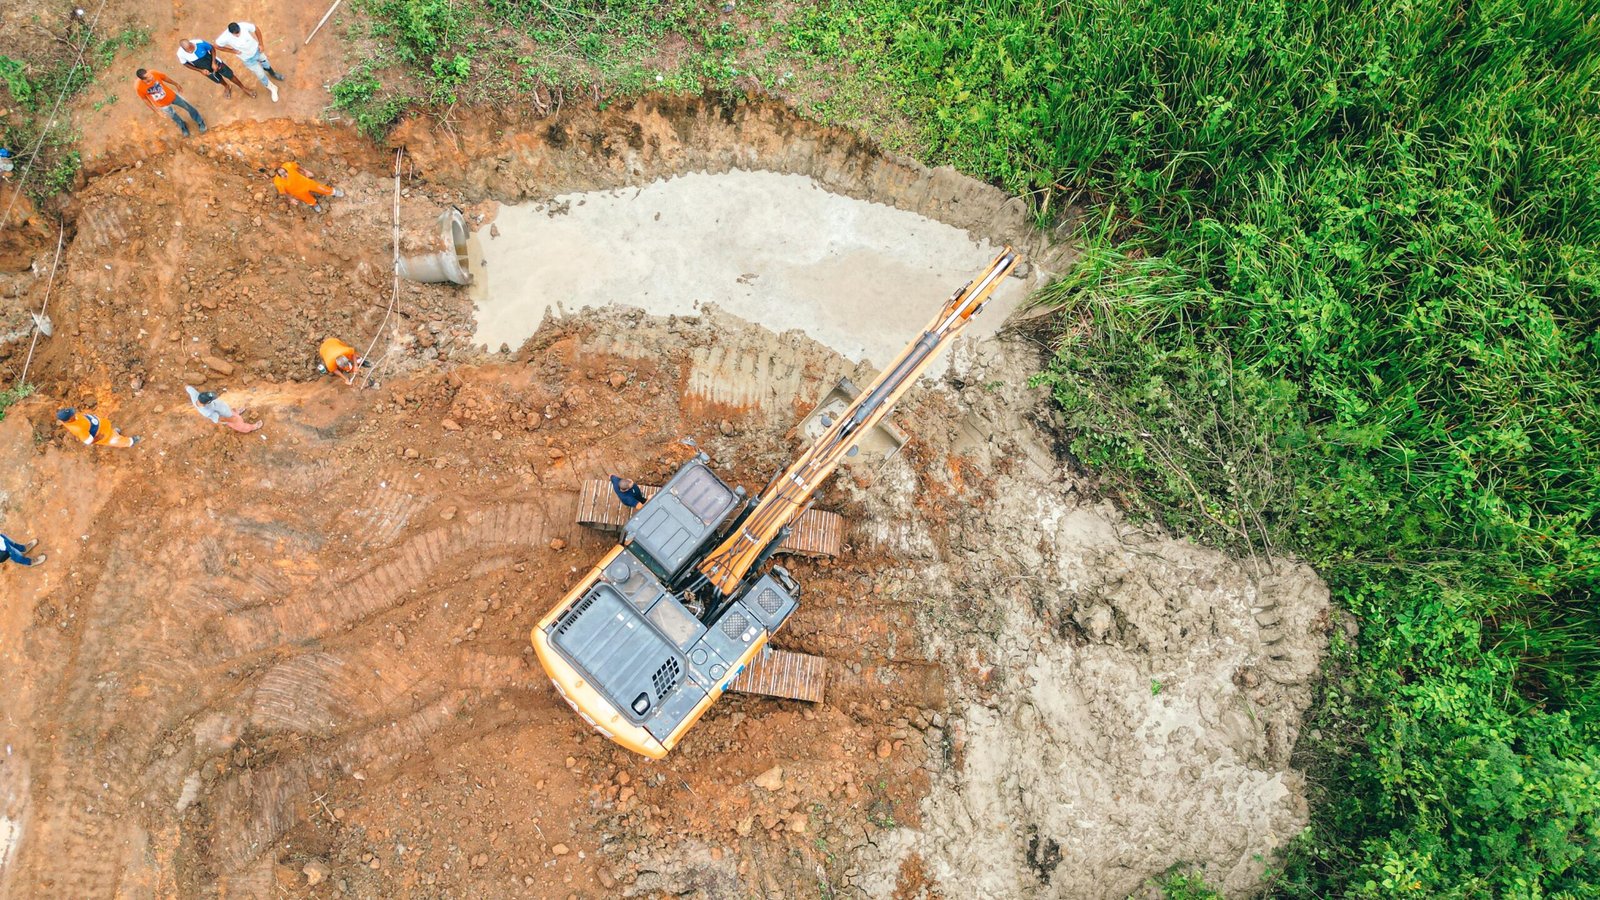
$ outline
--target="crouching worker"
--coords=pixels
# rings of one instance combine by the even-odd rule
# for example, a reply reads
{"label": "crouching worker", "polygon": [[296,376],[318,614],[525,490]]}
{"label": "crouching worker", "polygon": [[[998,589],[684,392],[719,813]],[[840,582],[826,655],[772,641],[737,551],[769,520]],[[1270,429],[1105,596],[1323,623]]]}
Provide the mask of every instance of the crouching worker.
{"label": "crouching worker", "polygon": [[322,342],[318,350],[320,361],[318,369],[320,374],[332,374],[344,380],[346,384],[353,384],[358,368],[370,367],[370,363],[359,355],[354,348],[337,338],[329,337]]}
{"label": "crouching worker", "polygon": [[321,196],[344,197],[343,191],[318,182],[295,162],[284,162],[273,173],[273,184],[280,195],[290,197],[312,207],[316,212],[321,213],[324,209],[320,202]]}
{"label": "crouching worker", "polygon": [[194,387],[185,385],[186,389],[194,406],[201,415],[214,423],[222,424],[239,433],[250,433],[261,428],[263,423],[248,424],[243,420],[242,411],[236,412],[226,403],[220,400],[216,392],[199,392]]}
{"label": "crouching worker", "polygon": [[77,411],[73,408],[61,408],[55,416],[65,429],[86,445],[99,445],[123,448],[135,446],[140,440],[139,436],[125,436],[117,429],[103,423],[94,415]]}

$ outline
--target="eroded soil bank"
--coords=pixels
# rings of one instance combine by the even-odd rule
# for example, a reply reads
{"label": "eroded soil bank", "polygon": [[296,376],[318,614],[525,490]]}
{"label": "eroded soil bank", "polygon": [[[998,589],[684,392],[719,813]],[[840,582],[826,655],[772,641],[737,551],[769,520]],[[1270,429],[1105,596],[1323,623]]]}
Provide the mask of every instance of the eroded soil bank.
{"label": "eroded soil bank", "polygon": [[[397,306],[397,339],[379,341],[382,387],[359,394],[310,380],[313,345],[328,332],[370,341],[388,303],[389,156],[338,130],[270,122],[219,127],[203,140],[100,171],[82,194],[52,302],[58,329],[35,363],[41,397],[16,406],[1,427],[0,511],[45,542],[49,566],[7,576],[8,602],[0,607],[1,809],[13,836],[0,887],[18,896],[888,896],[1120,896],[1178,863],[1195,864],[1235,896],[1251,892],[1259,861],[1304,824],[1303,790],[1287,759],[1327,632],[1326,592],[1302,566],[1244,562],[1140,531],[1081,490],[1053,447],[1048,401],[1024,385],[1038,363],[1035,344],[1013,338],[963,344],[942,383],[921,385],[894,418],[912,440],[890,463],[842,472],[819,501],[851,522],[845,555],[831,562],[790,561],[807,590],[800,613],[777,643],[830,659],[829,701],[818,708],[748,696],[724,700],[665,763],[630,758],[580,727],[530,660],[526,629],[607,541],[572,524],[578,484],[611,469],[659,480],[698,442],[730,477],[754,489],[795,450],[797,419],[843,375],[862,381],[872,372],[795,330],[777,335],[718,310],[672,319],[607,308],[550,323],[509,355],[476,350],[471,297],[455,289],[406,285]],[[807,175],[831,190],[928,216],[990,241],[1021,243],[1045,272],[1070,258],[1029,231],[1019,203],[957,176],[875,156],[858,138],[802,123],[775,106],[658,99],[520,123],[481,116],[457,133],[401,128],[410,161],[401,216],[413,235],[450,203],[491,223],[498,205],[732,167]],[[350,192],[323,218],[273,205],[255,166],[292,155]],[[132,451],[95,453],[60,441],[48,414],[63,401],[89,407],[146,441]],[[214,429],[188,409],[183,382],[223,387],[270,424],[247,438]],[[42,299],[41,273],[4,276],[8,324]],[[25,342],[0,343],[0,364],[13,371]]]}

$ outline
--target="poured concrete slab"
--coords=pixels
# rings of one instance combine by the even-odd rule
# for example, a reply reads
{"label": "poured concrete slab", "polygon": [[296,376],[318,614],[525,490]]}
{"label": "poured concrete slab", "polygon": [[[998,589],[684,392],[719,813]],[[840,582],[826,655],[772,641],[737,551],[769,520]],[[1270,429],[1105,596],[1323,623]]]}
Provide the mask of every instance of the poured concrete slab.
{"label": "poured concrete slab", "polygon": [[[951,293],[979,273],[999,250],[964,231],[907,211],[831,193],[803,175],[735,171],[721,174],[692,174],[632,189],[568,194],[543,203],[501,207],[494,223],[499,236],[478,233],[485,265],[476,267],[477,341],[493,351],[503,343],[515,348],[533,334],[548,310],[558,315],[607,304],[632,305],[654,314],[693,315],[704,302],[778,332],[797,328],[850,359],[884,365],[926,326]],[[982,338],[993,334],[1026,295],[1024,280],[1008,278],[966,334]],[[947,355],[930,370],[942,373]]]}

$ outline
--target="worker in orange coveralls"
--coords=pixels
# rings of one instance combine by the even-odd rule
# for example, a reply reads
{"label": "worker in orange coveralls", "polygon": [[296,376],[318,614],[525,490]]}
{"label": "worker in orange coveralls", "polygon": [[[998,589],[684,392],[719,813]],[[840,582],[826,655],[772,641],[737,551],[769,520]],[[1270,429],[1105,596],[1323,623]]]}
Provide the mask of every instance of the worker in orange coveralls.
{"label": "worker in orange coveralls", "polygon": [[72,408],[63,408],[57,411],[56,417],[66,430],[86,445],[100,445],[123,448],[133,447],[142,439],[138,436],[123,436],[119,430],[101,422],[99,418],[91,414],[80,412]]}
{"label": "worker in orange coveralls", "polygon": [[321,213],[324,209],[320,203],[320,196],[344,197],[344,191],[319,183],[296,163],[291,161],[283,163],[274,171],[273,183],[280,195],[287,196],[313,207],[316,212]]}
{"label": "worker in orange coveralls", "polygon": [[328,337],[321,344],[318,351],[320,359],[319,372],[326,374],[333,374],[341,378],[348,384],[353,384],[358,368],[371,365],[359,355],[354,348],[337,338]]}

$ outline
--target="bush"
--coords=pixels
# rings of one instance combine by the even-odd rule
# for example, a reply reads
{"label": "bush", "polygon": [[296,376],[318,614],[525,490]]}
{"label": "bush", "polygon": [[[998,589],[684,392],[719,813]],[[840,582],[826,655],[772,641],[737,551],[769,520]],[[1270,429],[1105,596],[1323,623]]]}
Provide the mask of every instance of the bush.
{"label": "bush", "polygon": [[350,114],[358,129],[374,140],[381,140],[411,102],[410,98],[388,92],[374,75],[369,65],[364,65],[330,87],[334,108]]}
{"label": "bush", "polygon": [[33,394],[34,390],[32,385],[24,383],[11,388],[0,390],[0,421],[4,420],[7,410],[17,402]]}

